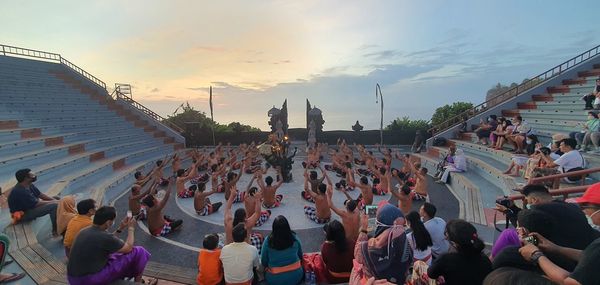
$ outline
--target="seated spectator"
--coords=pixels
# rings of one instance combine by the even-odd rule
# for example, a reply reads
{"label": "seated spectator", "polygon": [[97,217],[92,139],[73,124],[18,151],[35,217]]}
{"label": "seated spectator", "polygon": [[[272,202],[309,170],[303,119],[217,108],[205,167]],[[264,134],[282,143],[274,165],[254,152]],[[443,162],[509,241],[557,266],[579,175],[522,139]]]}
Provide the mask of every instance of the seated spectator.
{"label": "seated spectator", "polygon": [[321,254],[325,267],[325,274],[327,283],[331,284],[342,283],[347,283],[349,279],[353,264],[352,261],[354,258],[354,241],[346,238],[345,232],[343,224],[336,220],[333,220],[324,226],[325,236],[325,241],[321,246]]}
{"label": "seated spectator", "polygon": [[[514,176],[519,176],[520,170],[526,167],[529,160],[535,153],[538,148],[538,144],[539,142],[537,136],[532,134],[528,134],[526,138],[525,154],[516,154],[512,155],[511,159],[511,163],[508,169],[502,173]],[[513,169],[515,170],[513,173]]]}
{"label": "seated spectator", "polygon": [[465,172],[467,169],[467,163],[466,158],[462,149],[457,149],[456,154],[453,159],[455,161],[452,163],[450,163],[446,166],[444,171],[440,179],[435,182],[441,184],[447,183],[447,182],[450,172]]}
{"label": "seated spectator", "polygon": [[516,116],[512,122],[515,127],[512,135],[507,136],[507,140],[513,144],[515,154],[524,154],[523,149],[525,145],[526,137],[531,131],[531,127],[525,122],[523,120],[521,116]]}
{"label": "seated spectator", "polygon": [[456,147],[455,145],[451,145],[448,152],[444,158],[440,161],[436,167],[436,172],[434,176],[435,179],[440,179],[442,174],[443,173],[446,166],[453,163],[454,161],[454,157],[456,154]]}
{"label": "seated spectator", "polygon": [[199,285],[214,285],[221,284],[223,280],[223,266],[220,257],[221,253],[221,249],[218,248],[219,240],[219,236],[216,234],[209,234],[204,237],[203,244],[203,248],[199,251],[197,264],[198,268],[197,283]]}
{"label": "seated spectator", "polygon": [[15,174],[18,183],[13,188],[8,197],[8,204],[14,220],[25,222],[30,221],[49,214],[52,225],[52,235],[56,237],[59,235],[57,229],[57,214],[58,200],[48,196],[40,191],[33,183],[37,181],[37,176],[28,169],[20,169]]}
{"label": "seated spectator", "polygon": [[429,233],[431,237],[433,245],[432,246],[432,255],[434,259],[440,255],[447,252],[449,249],[449,243],[445,236],[446,222],[441,218],[435,216],[437,209],[433,204],[425,202],[420,208],[419,211],[419,215],[420,215],[425,227]]}
{"label": "seated spectator", "polygon": [[[591,140],[592,133],[596,133],[595,137],[596,145],[598,140],[598,128],[600,124],[600,120],[596,112],[588,111],[587,121],[581,125],[582,130],[578,131],[570,132],[569,137],[577,140],[577,145],[576,149],[583,151],[587,151],[587,146]],[[584,140],[586,142],[584,145]]]}
{"label": "seated spectator", "polygon": [[560,143],[565,139],[570,138],[566,135],[561,133],[557,133],[557,134],[552,135],[552,141],[546,146],[551,149],[551,154],[552,152],[551,158],[556,159],[562,155],[563,154],[560,150]]}
{"label": "seated spectator", "polygon": [[141,282],[144,269],[150,257],[150,253],[140,246],[134,246],[134,238],[136,219],[127,217],[121,222],[120,229],[128,227],[128,234],[125,242],[107,231],[114,223],[116,212],[114,207],[105,206],[98,209],[94,216],[93,225],[80,231],[72,246],[67,267],[67,278],[70,285],[99,285],[108,284],[124,278],[134,278],[135,282]]}
{"label": "seated spectator", "polygon": [[490,143],[489,142],[489,147],[493,148],[496,144],[498,139],[498,134],[499,132],[503,132],[505,126],[504,122],[505,124],[506,119],[503,117],[499,117],[497,120],[497,127],[494,129],[492,129],[489,137]]}
{"label": "seated spectator", "polygon": [[504,122],[500,125],[499,125],[497,130],[492,133],[492,135],[495,135],[497,139],[495,145],[492,146],[494,149],[501,150],[503,149],[503,146],[506,141],[508,136],[512,135],[515,128],[510,120],[504,120]]}
{"label": "seated spectator", "polygon": [[77,210],[78,214],[74,218],[70,220],[67,226],[64,237],[63,244],[65,248],[65,255],[69,257],[71,248],[74,241],[79,233],[82,229],[92,225],[92,217],[96,212],[96,205],[94,199],[87,199],[80,201],[77,205]]}
{"label": "seated spectator", "polygon": [[506,268],[500,268],[493,271],[483,280],[483,285],[555,285],[557,284],[540,275],[535,273],[515,268],[504,267]]}
{"label": "seated spectator", "polygon": [[[592,92],[589,93],[583,96],[581,99],[585,101],[585,106],[584,110],[591,110],[595,108],[596,95],[600,92],[600,79],[597,79],[596,82],[595,86],[593,88]],[[600,102],[598,102],[597,105],[600,109]]]}
{"label": "seated spectator", "polygon": [[407,234],[407,238],[412,249],[413,253],[413,261],[422,261],[429,265],[431,264],[432,257],[431,248],[433,244],[431,237],[429,233],[422,222],[418,213],[413,211],[406,216],[407,226],[413,231]]}
{"label": "seated spectator", "polygon": [[497,256],[501,251],[507,247],[516,246],[521,246],[521,240],[515,228],[507,228],[502,231],[497,240],[494,242],[490,258],[493,260],[495,256]]}
{"label": "seated spectator", "polygon": [[303,256],[301,244],[299,240],[291,229],[286,218],[280,215],[275,218],[273,222],[272,231],[265,239],[262,247],[261,256],[261,263],[265,268],[265,277],[267,284],[279,285],[298,284],[303,279],[304,273],[301,263]]}
{"label": "seated spectator", "polygon": [[551,156],[551,150],[546,147],[541,147],[532,154],[527,161],[524,172],[523,177],[528,180],[528,184],[531,184],[531,179],[535,178],[533,175],[533,171],[537,168],[546,168],[547,164],[545,160],[542,160],[542,156]]}
{"label": "seated spectator", "polygon": [[491,115],[487,118],[487,122],[484,122],[483,119],[480,119],[480,123],[479,125],[474,131],[479,139],[479,142],[484,145],[488,145],[488,139],[492,131],[496,130],[498,124],[496,115]]}
{"label": "seated spectator", "polygon": [[429,268],[427,273],[430,278],[436,278],[443,277],[446,285],[461,284],[459,285],[477,284],[481,284],[488,273],[492,272],[492,265],[488,257],[482,252],[485,246],[482,240],[479,238],[475,227],[466,221],[457,219],[449,222],[446,226],[446,235],[454,250],[454,251],[443,254],[436,259]]}
{"label": "seated spectator", "polygon": [[[364,284],[365,280],[374,277],[375,280],[384,279],[395,284],[404,284],[410,266],[413,262],[412,255],[404,229],[405,220],[401,211],[396,207],[388,203],[384,203],[378,209],[376,215],[376,222],[377,226],[373,237],[369,238],[367,234],[368,224],[368,216],[363,214],[361,217],[361,225],[359,237],[354,249],[354,255],[353,266],[349,284]],[[389,249],[394,247],[394,251]]]}
{"label": "seated spectator", "polygon": [[[566,173],[584,169],[586,166],[586,162],[582,155],[575,148],[577,143],[575,139],[569,139],[564,139],[560,144],[560,149],[563,154],[558,159],[554,160],[547,156],[542,156],[542,160],[546,162],[547,169],[540,173],[544,176],[559,173]],[[581,180],[583,176],[572,176],[563,178],[563,181],[567,183],[575,183]],[[560,179],[555,179],[553,183],[553,188],[555,189],[559,187]],[[554,168],[554,171],[550,170]]]}
{"label": "seated spectator", "polygon": [[[530,233],[528,237],[534,237],[537,241],[537,246],[533,243],[528,243],[519,250],[523,258],[537,265],[549,279],[559,284],[600,284],[600,271],[596,269],[600,263],[600,238],[597,238],[582,250],[558,245],[538,233]],[[595,228],[600,228],[600,192],[600,184],[597,183],[588,188],[582,197],[575,200],[579,205],[586,216],[588,223]],[[558,255],[576,262],[575,268],[571,270],[563,267],[557,264],[550,258],[545,255],[551,254]]]}
{"label": "seated spectator", "polygon": [[257,248],[247,243],[246,240],[248,233],[243,223],[235,225],[232,230],[233,242],[224,246],[221,252],[220,258],[223,266],[225,284],[244,284],[249,285],[253,283],[254,275],[254,271],[259,265],[259,258]]}
{"label": "seated spectator", "polygon": [[69,195],[62,198],[58,203],[58,207],[56,210],[56,223],[57,231],[60,235],[64,235],[70,220],[77,216],[77,211],[75,208],[75,198],[73,195]]}
{"label": "seated spectator", "polygon": [[593,106],[595,110],[600,110],[600,79],[597,79],[596,81],[596,85],[593,90],[592,93],[594,96]]}
{"label": "seated spectator", "polygon": [[[13,262],[14,261],[6,261],[6,257],[9,251],[10,241],[8,237],[0,232],[0,269],[5,266]],[[19,280],[27,275],[24,273],[11,273],[7,274],[1,273],[0,276],[0,284],[3,284]]]}

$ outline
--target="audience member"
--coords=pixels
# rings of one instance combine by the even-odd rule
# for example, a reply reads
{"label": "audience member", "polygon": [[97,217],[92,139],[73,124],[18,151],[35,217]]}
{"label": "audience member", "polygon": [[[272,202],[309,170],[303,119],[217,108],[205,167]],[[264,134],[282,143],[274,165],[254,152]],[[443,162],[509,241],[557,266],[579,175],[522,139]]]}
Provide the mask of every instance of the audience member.
{"label": "audience member", "polygon": [[372,277],[376,279],[384,279],[395,284],[404,284],[407,276],[408,270],[413,261],[412,254],[404,229],[405,220],[401,211],[396,207],[386,202],[377,210],[376,217],[377,226],[373,237],[369,238],[367,234],[368,222],[368,216],[363,214],[361,217],[361,225],[359,237],[354,249],[354,256],[352,272],[349,283],[353,285],[358,284],[362,284],[367,280]]}
{"label": "audience member", "polygon": [[69,195],[64,197],[59,201],[57,209],[57,231],[59,234],[64,236],[67,226],[70,220],[76,216],[78,212],[75,208],[75,200],[73,195]]}
{"label": "audience member", "polygon": [[430,278],[436,278],[443,277],[446,285],[460,285],[481,284],[485,278],[492,270],[492,265],[488,257],[483,254],[484,245],[483,241],[479,238],[475,227],[465,220],[450,220],[446,226],[446,236],[454,250],[450,252],[443,254],[433,261],[427,272]]}
{"label": "audience member", "polygon": [[535,273],[515,268],[505,267],[504,268],[500,268],[493,271],[483,280],[483,285],[557,285],[550,280]]}
{"label": "audience member", "polygon": [[261,254],[261,263],[265,268],[265,276],[267,284],[280,285],[298,284],[303,278],[303,271],[301,263],[303,256],[302,247],[300,241],[296,236],[296,234],[292,231],[286,218],[280,215],[274,219],[271,233],[265,238]]}
{"label": "audience member", "polygon": [[525,122],[523,120],[521,116],[516,116],[512,122],[515,127],[512,135],[507,136],[507,140],[509,140],[513,145],[515,154],[524,154],[523,149],[525,145],[527,135],[531,133],[531,127]]}
{"label": "audience member", "polygon": [[454,161],[453,163],[449,163],[445,168],[440,180],[435,181],[441,184],[447,183],[447,182],[450,172],[465,172],[467,169],[467,163],[466,158],[462,149],[458,149],[456,150],[456,154],[454,157]]}
{"label": "audience member", "polygon": [[221,254],[221,249],[218,248],[219,240],[219,236],[216,234],[209,234],[204,237],[203,244],[203,248],[199,251],[197,263],[198,268],[197,283],[199,285],[214,285],[221,284],[223,280],[223,266],[220,258]]}
{"label": "audience member", "polygon": [[479,125],[474,131],[479,139],[479,142],[484,145],[488,145],[488,139],[492,131],[496,130],[498,124],[496,115],[491,115],[487,118],[487,122],[484,122],[483,119],[480,119],[480,123]]}
{"label": "audience member", "polygon": [[121,223],[121,228],[127,227],[129,231],[125,242],[107,231],[114,223],[116,216],[116,208],[105,206],[98,209],[94,216],[93,225],[80,231],[72,246],[67,267],[67,278],[70,285],[104,285],[123,278],[133,278],[137,282],[141,282],[144,269],[150,257],[150,253],[140,246],[134,246],[135,219],[126,217]]}
{"label": "audience member", "polygon": [[346,238],[344,225],[337,220],[333,220],[324,226],[325,237],[325,241],[321,246],[321,254],[325,267],[325,275],[328,283],[332,284],[341,283],[345,283],[349,281],[350,274],[352,269],[354,256],[354,241]]}
{"label": "audience member", "polygon": [[74,241],[81,230],[87,227],[92,225],[92,216],[94,216],[96,212],[96,204],[95,200],[91,199],[86,199],[77,203],[77,210],[78,214],[73,218],[69,222],[66,228],[64,237],[63,244],[65,248],[65,255],[69,257],[71,248]]}
{"label": "audience member", "polygon": [[249,285],[253,283],[254,275],[254,270],[260,266],[257,248],[247,243],[246,241],[248,233],[243,223],[241,223],[232,228],[232,234],[233,242],[225,245],[221,251],[220,259],[223,265],[225,284],[240,284]]}
{"label": "audience member", "polygon": [[37,176],[28,169],[20,169],[14,174],[18,183],[13,188],[10,192],[8,199],[8,203],[13,220],[19,222],[17,221],[27,222],[49,214],[52,226],[52,235],[56,237],[59,235],[57,231],[57,212],[58,200],[48,196],[40,191],[33,183],[37,181]]}
{"label": "audience member", "polygon": [[437,208],[432,204],[426,202],[420,207],[419,212],[425,227],[429,233],[431,237],[433,245],[432,246],[432,255],[434,259],[444,253],[448,252],[449,248],[449,243],[445,236],[446,222],[441,218],[435,216],[437,212]]}
{"label": "audience member", "polygon": [[[10,241],[8,237],[0,232],[0,269],[13,262],[13,260],[7,262],[6,257],[9,251],[10,245]],[[25,277],[27,275],[24,273],[11,273],[7,274],[3,273],[0,273],[0,284],[8,283],[19,280]]]}
{"label": "audience member", "polygon": [[[543,176],[559,173],[566,173],[584,169],[586,166],[586,162],[583,156],[575,149],[577,144],[575,139],[568,138],[560,142],[560,150],[563,154],[558,159],[554,160],[547,156],[542,156],[542,160],[546,163],[546,168],[533,170]],[[575,183],[581,180],[582,176],[570,176],[562,179],[565,183]],[[558,188],[561,180],[559,178],[553,180],[553,189]]]}
{"label": "audience member", "polygon": [[[577,140],[577,145],[576,149],[584,152],[587,151],[587,145],[589,145],[590,141],[593,141],[595,146],[598,147],[598,140],[600,121],[596,112],[588,111],[587,121],[581,125],[582,129],[581,131],[575,131],[569,133],[569,137]],[[593,150],[596,151],[596,148]]]}
{"label": "audience member", "polygon": [[431,264],[432,256],[431,248],[433,244],[431,237],[424,225],[419,214],[415,211],[411,211],[406,217],[407,226],[411,229],[411,232],[407,234],[407,238],[413,252],[413,261],[422,261],[429,265]]}
{"label": "audience member", "polygon": [[436,168],[436,172],[434,176],[432,176],[436,179],[440,179],[442,174],[443,173],[446,166],[453,163],[454,161],[454,157],[456,153],[456,146],[454,145],[450,145],[449,148],[448,152],[442,160],[437,164]]}

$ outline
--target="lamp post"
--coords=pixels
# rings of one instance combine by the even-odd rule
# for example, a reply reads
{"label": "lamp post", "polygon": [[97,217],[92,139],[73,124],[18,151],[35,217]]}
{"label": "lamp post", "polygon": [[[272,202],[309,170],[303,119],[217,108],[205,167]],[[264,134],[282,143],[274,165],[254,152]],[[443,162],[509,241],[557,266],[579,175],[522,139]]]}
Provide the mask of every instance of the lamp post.
{"label": "lamp post", "polygon": [[380,85],[377,82],[376,87],[376,102],[377,104],[379,99],[381,100],[380,121],[380,145],[383,146],[383,107],[384,109],[383,95],[381,91]]}

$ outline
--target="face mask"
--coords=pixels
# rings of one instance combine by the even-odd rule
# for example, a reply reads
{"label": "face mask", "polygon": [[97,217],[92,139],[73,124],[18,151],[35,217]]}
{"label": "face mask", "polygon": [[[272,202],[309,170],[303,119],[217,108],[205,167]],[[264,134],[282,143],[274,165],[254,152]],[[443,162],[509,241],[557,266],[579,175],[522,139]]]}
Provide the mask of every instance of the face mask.
{"label": "face mask", "polygon": [[493,120],[490,118],[488,118],[487,121],[490,122]]}
{"label": "face mask", "polygon": [[592,217],[597,214],[600,210],[597,210],[589,216],[586,216],[588,223],[592,228],[598,231],[600,231],[600,226],[595,224],[594,223]]}
{"label": "face mask", "polygon": [[527,139],[526,142],[528,144],[532,144],[532,140]]}
{"label": "face mask", "polygon": [[532,207],[532,203],[531,205],[530,203],[526,205],[526,208],[530,210]]}
{"label": "face mask", "polygon": [[32,178],[32,182],[36,182],[37,180],[37,176],[35,176]]}

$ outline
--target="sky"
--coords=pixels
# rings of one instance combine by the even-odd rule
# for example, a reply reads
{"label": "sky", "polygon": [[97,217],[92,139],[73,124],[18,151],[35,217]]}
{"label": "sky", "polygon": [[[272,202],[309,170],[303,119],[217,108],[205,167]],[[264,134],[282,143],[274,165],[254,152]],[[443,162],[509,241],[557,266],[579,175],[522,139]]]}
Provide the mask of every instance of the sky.
{"label": "sky", "polygon": [[517,0],[495,1],[480,0],[466,1],[353,1],[286,1],[274,0],[252,1],[136,1],[16,1],[0,0],[0,44],[22,47],[58,53],[113,87],[115,83],[130,83],[133,87],[133,98],[163,116],[173,115],[179,105],[187,101],[196,109],[208,112],[208,87],[213,86],[215,121],[225,124],[237,121],[267,130],[267,111],[288,99],[289,127],[305,127],[306,98],[323,111],[324,130],[350,130],[357,119],[367,129],[379,129],[379,107],[375,97],[375,84],[380,83],[384,99],[384,125],[399,117],[429,120],[435,108],[457,101],[480,103],[484,101],[486,91],[499,82],[505,84],[532,77],[600,43],[600,26],[595,23],[600,6],[600,1],[535,1]]}

